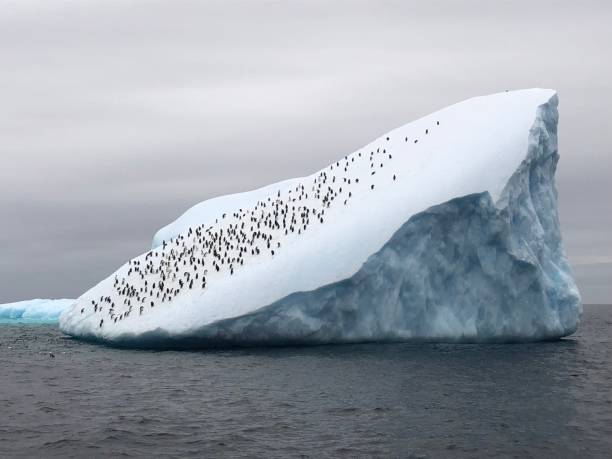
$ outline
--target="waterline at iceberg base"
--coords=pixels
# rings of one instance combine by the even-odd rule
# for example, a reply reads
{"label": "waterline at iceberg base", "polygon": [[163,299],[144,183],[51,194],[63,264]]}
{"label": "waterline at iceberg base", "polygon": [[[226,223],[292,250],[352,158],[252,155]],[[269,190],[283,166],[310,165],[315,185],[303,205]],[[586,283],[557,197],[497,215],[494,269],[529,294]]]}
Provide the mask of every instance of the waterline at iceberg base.
{"label": "waterline at iceberg base", "polygon": [[562,245],[554,177],[557,163],[557,94],[550,90],[531,89],[475,98],[452,106],[394,130],[315,174],[274,184],[258,190],[213,199],[197,205],[156,234],[152,250],[132,260],[80,297],[60,318],[60,329],[71,336],[122,346],[145,347],[203,347],[389,341],[512,342],[556,339],[575,332],[583,308]]}

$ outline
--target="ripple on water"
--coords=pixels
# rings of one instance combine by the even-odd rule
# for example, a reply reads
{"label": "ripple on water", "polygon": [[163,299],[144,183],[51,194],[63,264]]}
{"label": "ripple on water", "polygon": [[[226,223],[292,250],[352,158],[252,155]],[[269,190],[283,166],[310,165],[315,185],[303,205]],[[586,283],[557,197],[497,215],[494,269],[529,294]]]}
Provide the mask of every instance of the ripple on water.
{"label": "ripple on water", "polygon": [[119,350],[66,339],[52,326],[0,327],[0,457],[26,456],[31,457],[167,457],[238,456],[246,454],[263,457],[333,456],[350,457],[399,457],[545,456],[608,457],[612,446],[612,307],[585,307],[584,321],[576,336],[559,342],[504,345],[397,344],[332,346],[200,352],[155,352]]}

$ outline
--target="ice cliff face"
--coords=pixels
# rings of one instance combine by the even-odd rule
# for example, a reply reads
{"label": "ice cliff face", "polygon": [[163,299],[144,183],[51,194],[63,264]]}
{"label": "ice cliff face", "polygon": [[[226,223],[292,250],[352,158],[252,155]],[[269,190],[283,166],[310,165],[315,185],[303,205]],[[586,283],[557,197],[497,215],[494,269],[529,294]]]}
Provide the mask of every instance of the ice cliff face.
{"label": "ice cliff face", "polygon": [[581,312],[580,298],[561,244],[554,180],[557,161],[557,99],[555,95],[549,103],[540,108],[529,138],[528,156],[509,180],[496,204],[487,192],[460,197],[431,208],[410,218],[377,253],[373,254],[355,276],[310,292],[296,293],[250,315],[223,321],[203,328],[200,333],[212,343],[223,341],[265,342],[269,340],[305,342],[396,340],[525,341],[557,338],[575,332]]}
{"label": "ice cliff face", "polygon": [[[390,133],[401,142],[388,144],[390,136],[383,136],[386,156],[399,155],[408,144],[416,145],[414,132],[440,136],[420,155],[393,166],[393,181],[380,178],[383,162],[374,178],[371,165],[357,175],[367,182],[364,189],[351,188],[356,196],[363,196],[353,213],[346,203],[338,211],[328,210],[329,226],[321,225],[292,242],[286,240],[286,251],[219,280],[217,288],[208,292],[178,296],[169,308],[157,307],[152,315],[129,317],[123,323],[98,326],[98,316],[81,312],[90,300],[112,290],[104,281],[82,297],[61,319],[61,328],[69,334],[128,346],[175,347],[412,340],[449,341],[524,341],[554,339],[574,333],[580,318],[582,304],[563,250],[557,213],[554,175],[557,162],[557,95],[549,90],[531,90],[479,98],[451,107]],[[286,185],[293,188],[305,178],[275,184],[257,191],[206,201],[157,233],[153,246],[158,248],[197,224],[213,225],[222,213],[253,205]],[[396,174],[403,178],[410,172],[414,174],[405,184],[395,188]],[[457,132],[436,130],[452,122],[462,127]],[[376,141],[362,150],[375,156]],[[424,175],[430,190],[420,192]],[[382,189],[378,196],[370,184]],[[468,137],[481,135],[484,140]]]}

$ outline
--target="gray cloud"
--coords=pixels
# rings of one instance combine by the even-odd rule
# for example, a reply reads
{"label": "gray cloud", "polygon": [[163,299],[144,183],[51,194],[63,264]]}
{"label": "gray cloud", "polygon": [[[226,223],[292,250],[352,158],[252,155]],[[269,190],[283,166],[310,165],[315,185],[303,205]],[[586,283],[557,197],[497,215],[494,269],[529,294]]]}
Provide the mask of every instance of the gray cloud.
{"label": "gray cloud", "polygon": [[561,220],[567,249],[587,302],[611,302],[607,273],[612,262],[611,207],[609,124],[612,118],[610,54],[612,11],[609,1],[492,2],[484,0],[411,2],[141,1],[35,1],[5,2],[0,10],[0,219],[0,302],[40,296],[76,296],[113,270],[122,261],[146,249],[154,232],[197,202],[216,195],[254,188],[269,182],[314,171],[390,129],[449,104],[477,95],[523,87],[554,87],[561,99],[559,186]]}

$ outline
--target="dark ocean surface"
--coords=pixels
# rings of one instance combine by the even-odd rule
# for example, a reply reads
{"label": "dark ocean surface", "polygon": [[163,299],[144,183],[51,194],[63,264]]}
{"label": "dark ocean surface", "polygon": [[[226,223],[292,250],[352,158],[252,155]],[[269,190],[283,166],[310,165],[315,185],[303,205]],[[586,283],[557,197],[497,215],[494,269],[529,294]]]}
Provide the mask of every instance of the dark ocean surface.
{"label": "dark ocean surface", "polygon": [[579,333],[559,342],[493,345],[407,344],[376,344],[186,352],[158,352],[121,350],[77,341],[64,337],[53,325],[0,326],[0,457],[17,457],[437,457],[612,457],[612,306],[586,306]]}

